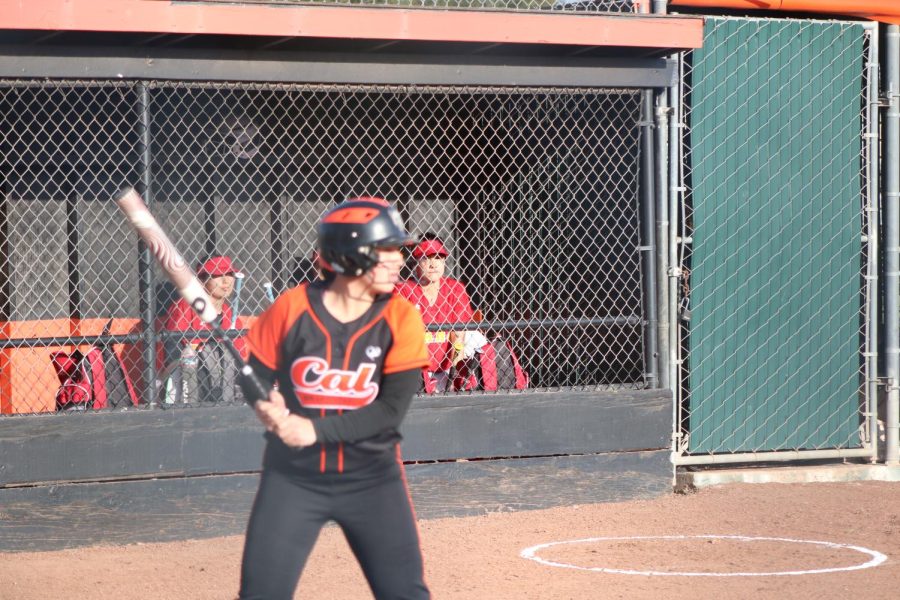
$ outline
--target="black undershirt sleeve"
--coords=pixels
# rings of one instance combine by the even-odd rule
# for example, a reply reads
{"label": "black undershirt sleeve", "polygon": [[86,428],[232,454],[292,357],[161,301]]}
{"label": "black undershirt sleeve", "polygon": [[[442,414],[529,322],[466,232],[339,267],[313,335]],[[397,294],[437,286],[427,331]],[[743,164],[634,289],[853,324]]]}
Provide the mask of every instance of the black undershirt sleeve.
{"label": "black undershirt sleeve", "polygon": [[422,369],[416,368],[383,376],[378,395],[371,404],[359,409],[315,420],[313,422],[318,442],[356,442],[373,436],[381,432],[397,429],[405,416],[413,397],[421,389]]}

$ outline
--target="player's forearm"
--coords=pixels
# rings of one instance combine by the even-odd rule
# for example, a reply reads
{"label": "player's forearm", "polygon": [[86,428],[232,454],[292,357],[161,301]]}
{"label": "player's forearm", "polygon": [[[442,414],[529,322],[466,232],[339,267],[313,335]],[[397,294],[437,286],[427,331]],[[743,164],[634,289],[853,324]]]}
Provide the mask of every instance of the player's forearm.
{"label": "player's forearm", "polygon": [[414,369],[388,375],[383,378],[378,397],[370,404],[360,409],[314,420],[313,424],[316,431],[317,441],[324,442],[356,442],[399,427],[411,403],[412,398],[421,387],[421,369]]}

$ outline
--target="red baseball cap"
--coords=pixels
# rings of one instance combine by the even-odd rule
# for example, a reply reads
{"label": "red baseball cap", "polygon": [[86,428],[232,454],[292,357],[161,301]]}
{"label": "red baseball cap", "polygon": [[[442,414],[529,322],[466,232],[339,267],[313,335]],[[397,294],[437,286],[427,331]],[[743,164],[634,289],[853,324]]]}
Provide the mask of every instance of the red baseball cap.
{"label": "red baseball cap", "polygon": [[449,256],[449,252],[439,239],[428,239],[420,242],[414,249],[412,254],[413,258],[418,259],[427,256],[436,256],[445,257]]}
{"label": "red baseball cap", "polygon": [[211,277],[215,277],[233,274],[237,271],[234,267],[230,257],[226,256],[214,256],[205,261],[198,269],[198,274],[205,275]]}

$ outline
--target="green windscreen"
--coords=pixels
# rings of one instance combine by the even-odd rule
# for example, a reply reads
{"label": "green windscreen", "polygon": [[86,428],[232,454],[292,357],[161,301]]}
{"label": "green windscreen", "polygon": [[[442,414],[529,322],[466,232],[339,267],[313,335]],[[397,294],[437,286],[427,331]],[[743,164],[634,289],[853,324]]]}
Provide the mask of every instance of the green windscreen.
{"label": "green windscreen", "polygon": [[708,19],[702,48],[692,54],[689,153],[693,238],[689,277],[692,314],[687,342],[690,453],[859,447],[861,288],[862,111],[865,31],[860,25],[778,20]]}

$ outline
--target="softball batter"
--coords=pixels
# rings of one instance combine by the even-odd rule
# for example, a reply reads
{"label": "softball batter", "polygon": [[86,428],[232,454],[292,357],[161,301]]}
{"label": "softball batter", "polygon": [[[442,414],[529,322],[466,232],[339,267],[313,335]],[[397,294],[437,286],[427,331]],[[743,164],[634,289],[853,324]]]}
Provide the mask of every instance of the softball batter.
{"label": "softball batter", "polygon": [[303,568],[322,526],[331,519],[341,527],[377,599],[422,599],[431,597],[424,580],[418,535],[399,452],[399,426],[421,381],[421,368],[428,364],[421,316],[408,301],[392,294],[404,261],[401,247],[412,242],[396,209],[382,199],[362,198],[343,202],[323,215],[318,224],[318,246],[323,264],[337,275],[330,281],[304,284],[283,293],[252,327],[247,337],[251,365],[266,385],[277,384],[266,399],[255,402],[254,409],[267,430],[262,476],[248,525],[242,565],[240,599],[291,599]]}

